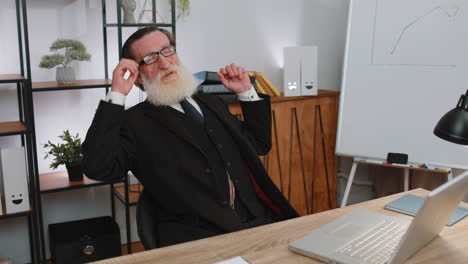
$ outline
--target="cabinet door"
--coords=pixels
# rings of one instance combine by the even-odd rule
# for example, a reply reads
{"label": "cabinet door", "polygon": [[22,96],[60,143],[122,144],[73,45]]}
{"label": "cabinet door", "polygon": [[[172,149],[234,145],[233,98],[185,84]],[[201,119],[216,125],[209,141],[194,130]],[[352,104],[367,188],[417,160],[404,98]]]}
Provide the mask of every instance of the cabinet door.
{"label": "cabinet door", "polygon": [[[287,100],[276,100],[272,97],[272,148],[267,155],[260,157],[271,178],[301,216],[330,209],[336,208],[337,160],[335,153],[335,147],[338,111],[338,94],[332,96],[304,97]],[[242,117],[240,107],[236,105],[231,105],[230,109],[233,114]]]}
{"label": "cabinet door", "polygon": [[338,109],[338,96],[330,96],[328,97],[320,97],[303,102],[308,106],[307,108],[310,112],[303,111],[301,120],[305,127],[310,126],[310,130],[304,129],[305,146],[311,149],[306,150],[306,154],[310,154],[307,160],[311,164],[306,166],[306,171],[311,179],[310,189],[312,202],[308,213],[314,213],[335,208],[337,204],[336,198],[337,186],[337,158],[335,155],[335,148],[337,127]]}

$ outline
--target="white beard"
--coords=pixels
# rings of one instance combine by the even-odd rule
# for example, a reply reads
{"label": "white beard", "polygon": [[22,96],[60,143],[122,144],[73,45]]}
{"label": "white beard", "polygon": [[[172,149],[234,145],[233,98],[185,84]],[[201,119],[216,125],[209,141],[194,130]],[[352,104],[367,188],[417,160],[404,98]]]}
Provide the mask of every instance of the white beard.
{"label": "white beard", "polygon": [[[159,72],[156,77],[152,80],[147,79],[144,75],[142,75],[144,91],[147,93],[147,100],[151,103],[157,106],[167,106],[175,104],[179,102],[186,97],[190,97],[195,93],[196,89],[196,82],[192,75],[187,71],[185,67],[181,66],[173,65],[168,69],[164,71]],[[166,82],[161,82],[161,77],[165,75],[168,71],[176,71],[177,75],[177,79]]]}

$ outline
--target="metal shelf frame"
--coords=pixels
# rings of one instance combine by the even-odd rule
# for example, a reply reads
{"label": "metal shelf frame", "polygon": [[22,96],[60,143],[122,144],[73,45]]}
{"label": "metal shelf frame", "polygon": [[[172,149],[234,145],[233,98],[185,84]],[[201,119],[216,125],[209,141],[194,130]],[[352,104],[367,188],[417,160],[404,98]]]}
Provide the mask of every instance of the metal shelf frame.
{"label": "metal shelf frame", "polygon": [[27,211],[15,213],[2,215],[0,215],[0,220],[11,218],[19,217],[23,216],[27,216],[29,218],[31,215],[31,210]]}
{"label": "metal shelf frame", "polygon": [[[30,206],[30,210],[16,213],[0,215],[0,220],[18,217],[26,217],[28,218],[31,263],[40,263],[41,259],[41,254],[40,227],[38,224],[38,211],[40,207],[39,196],[37,191],[38,181],[35,171],[37,171],[37,164],[35,158],[35,140],[33,111],[30,75],[30,64],[27,15],[26,8],[26,0],[15,0],[16,18],[16,22],[18,38],[20,74],[16,75],[17,74],[0,75],[0,83],[4,84],[9,83],[16,83],[18,108],[19,112],[19,122],[4,122],[7,126],[14,125],[19,125],[25,127],[18,130],[17,128],[10,131],[1,131],[0,136],[11,136],[15,135],[21,137],[21,144],[25,149],[28,173],[27,177]],[[25,72],[28,74],[25,78]]]}

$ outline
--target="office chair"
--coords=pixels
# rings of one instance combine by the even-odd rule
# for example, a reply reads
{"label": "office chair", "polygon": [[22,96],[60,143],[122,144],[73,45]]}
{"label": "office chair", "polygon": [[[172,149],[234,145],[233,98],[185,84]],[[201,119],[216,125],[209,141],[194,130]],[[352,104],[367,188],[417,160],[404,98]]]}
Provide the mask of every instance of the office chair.
{"label": "office chair", "polygon": [[137,231],[141,241],[146,251],[147,250],[157,248],[159,244],[158,232],[157,227],[157,209],[152,197],[144,188],[140,195],[137,205],[136,211]]}

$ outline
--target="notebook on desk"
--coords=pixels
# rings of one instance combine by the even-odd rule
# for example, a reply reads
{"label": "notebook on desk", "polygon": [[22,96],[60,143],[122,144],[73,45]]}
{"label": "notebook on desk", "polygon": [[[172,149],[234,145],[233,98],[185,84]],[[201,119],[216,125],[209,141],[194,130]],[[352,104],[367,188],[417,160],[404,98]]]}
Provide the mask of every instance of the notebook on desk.
{"label": "notebook on desk", "polygon": [[402,263],[439,234],[468,190],[468,172],[442,185],[430,193],[412,221],[386,215],[361,209],[355,210],[318,229],[299,239],[290,243],[288,248],[292,251],[301,254],[329,263],[345,263],[349,264],[376,263],[398,264]]}
{"label": "notebook on desk", "polygon": [[[384,207],[385,209],[401,213],[412,216],[415,216],[424,203],[425,198],[411,194],[407,194],[389,203]],[[447,223],[447,226],[451,226],[457,222],[461,220],[468,215],[468,208],[460,206],[458,206]]]}

